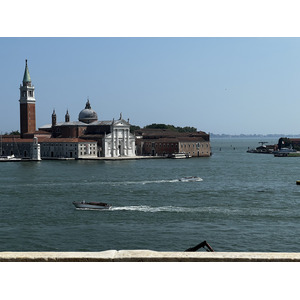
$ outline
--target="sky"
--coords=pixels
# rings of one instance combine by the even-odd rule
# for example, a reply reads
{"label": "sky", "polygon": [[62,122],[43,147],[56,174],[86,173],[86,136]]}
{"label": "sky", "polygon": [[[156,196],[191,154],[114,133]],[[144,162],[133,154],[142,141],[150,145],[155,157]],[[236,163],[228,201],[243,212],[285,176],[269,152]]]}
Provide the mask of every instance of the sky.
{"label": "sky", "polygon": [[79,112],[83,109],[89,97],[92,109],[97,112],[99,120],[110,120],[119,118],[120,114],[133,125],[143,126],[155,123],[171,124],[175,126],[191,126],[203,131],[218,134],[271,134],[276,133],[299,134],[298,117],[300,110],[300,38],[250,38],[184,37],[170,38],[160,37],[156,38],[146,37],[110,38],[106,37],[60,38],[9,38],[1,37],[0,42],[0,57],[1,65],[0,80],[3,84],[1,101],[0,124],[1,133],[19,129],[19,87],[22,82],[25,66],[25,59],[28,59],[28,67],[36,95],[36,113],[37,127],[51,123],[51,113],[55,109],[58,121],[63,121],[67,108],[72,121],[77,120]]}
{"label": "sky", "polygon": [[229,0],[225,2],[220,0],[202,1],[187,0],[184,4],[176,0],[153,1],[146,6],[135,0],[108,2],[98,1],[95,7],[89,6],[93,1],[87,0],[84,5],[77,1],[72,1],[72,14],[67,3],[55,0],[51,6],[41,6],[40,1],[30,0],[26,3],[31,13],[25,16],[22,9],[15,9],[16,3],[6,3],[0,19],[0,80],[2,84],[0,118],[0,132],[4,133],[19,129],[19,87],[22,81],[27,58],[32,83],[35,87],[37,128],[51,123],[51,114],[55,108],[58,122],[63,120],[67,109],[73,122],[77,120],[79,112],[84,108],[88,98],[93,110],[97,112],[99,121],[119,118],[120,114],[132,124],[142,127],[154,123],[163,123],[181,127],[190,126],[209,133],[222,134],[300,134],[300,127],[297,122],[300,105],[299,81],[300,77],[300,45],[297,9],[291,5],[293,1],[288,1],[288,5],[283,6],[280,1],[243,1]]}

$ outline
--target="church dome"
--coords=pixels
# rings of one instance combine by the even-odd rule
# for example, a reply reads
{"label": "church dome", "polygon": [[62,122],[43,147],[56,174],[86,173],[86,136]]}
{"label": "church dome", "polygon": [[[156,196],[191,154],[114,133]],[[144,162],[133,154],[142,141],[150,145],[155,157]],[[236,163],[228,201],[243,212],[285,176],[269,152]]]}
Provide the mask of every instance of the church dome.
{"label": "church dome", "polygon": [[98,118],[97,113],[93,110],[92,110],[88,99],[85,108],[79,114],[79,121],[83,122],[88,124],[98,120]]}

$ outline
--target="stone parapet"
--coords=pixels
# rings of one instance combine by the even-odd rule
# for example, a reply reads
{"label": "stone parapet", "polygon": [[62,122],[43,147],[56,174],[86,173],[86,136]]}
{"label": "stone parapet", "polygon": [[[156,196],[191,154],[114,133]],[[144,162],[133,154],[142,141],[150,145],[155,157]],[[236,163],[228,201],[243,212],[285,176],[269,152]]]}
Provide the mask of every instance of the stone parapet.
{"label": "stone parapet", "polygon": [[0,252],[0,262],[300,262],[300,253],[259,252],[162,252],[147,250],[107,250],[109,251],[93,252]]}

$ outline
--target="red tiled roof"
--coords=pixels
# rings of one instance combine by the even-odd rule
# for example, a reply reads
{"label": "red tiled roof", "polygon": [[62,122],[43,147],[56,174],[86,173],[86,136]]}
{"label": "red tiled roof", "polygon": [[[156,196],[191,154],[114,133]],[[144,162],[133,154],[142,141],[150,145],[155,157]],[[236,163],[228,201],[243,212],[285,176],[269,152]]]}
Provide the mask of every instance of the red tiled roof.
{"label": "red tiled roof", "polygon": [[22,139],[18,136],[14,137],[16,136],[2,136],[2,143],[19,143],[23,142],[24,143],[33,143],[33,139]]}
{"label": "red tiled roof", "polygon": [[91,142],[97,142],[93,140],[89,140],[77,138],[40,138],[39,137],[38,142],[45,143],[71,143],[84,142],[82,143]]}
{"label": "red tiled roof", "polygon": [[178,137],[178,140],[181,142],[205,142],[205,140],[201,137]]}
{"label": "red tiled roof", "polygon": [[[54,138],[42,137],[38,137],[38,142],[41,143],[65,143],[63,142],[70,143],[75,143],[80,142],[84,143],[89,142],[97,142],[94,140],[89,140],[77,138]],[[33,143],[33,139],[22,138],[18,137],[10,136],[2,136],[2,143]]]}
{"label": "red tiled roof", "polygon": [[208,134],[202,131],[194,132],[179,132],[171,130],[159,129],[142,129],[140,130],[136,130],[135,132],[137,136],[141,135],[144,137],[142,138],[146,138],[157,137],[155,138],[164,137],[194,137],[209,136]]}
{"label": "red tiled roof", "polygon": [[140,141],[147,142],[164,143],[170,143],[187,142],[205,142],[205,140],[201,137],[166,137],[162,138],[153,138],[137,140]]}

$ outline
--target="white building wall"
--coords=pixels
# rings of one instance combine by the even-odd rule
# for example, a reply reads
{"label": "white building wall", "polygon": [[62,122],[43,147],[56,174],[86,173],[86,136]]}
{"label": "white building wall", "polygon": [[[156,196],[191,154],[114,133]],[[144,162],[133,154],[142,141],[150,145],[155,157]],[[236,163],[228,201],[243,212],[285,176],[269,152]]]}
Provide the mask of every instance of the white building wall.
{"label": "white building wall", "polygon": [[97,157],[97,142],[86,141],[88,142],[58,142],[46,143],[42,143],[41,148],[42,158],[93,158]]}
{"label": "white building wall", "polygon": [[78,143],[78,158],[93,158],[97,157],[97,142],[80,142],[82,143]]}

